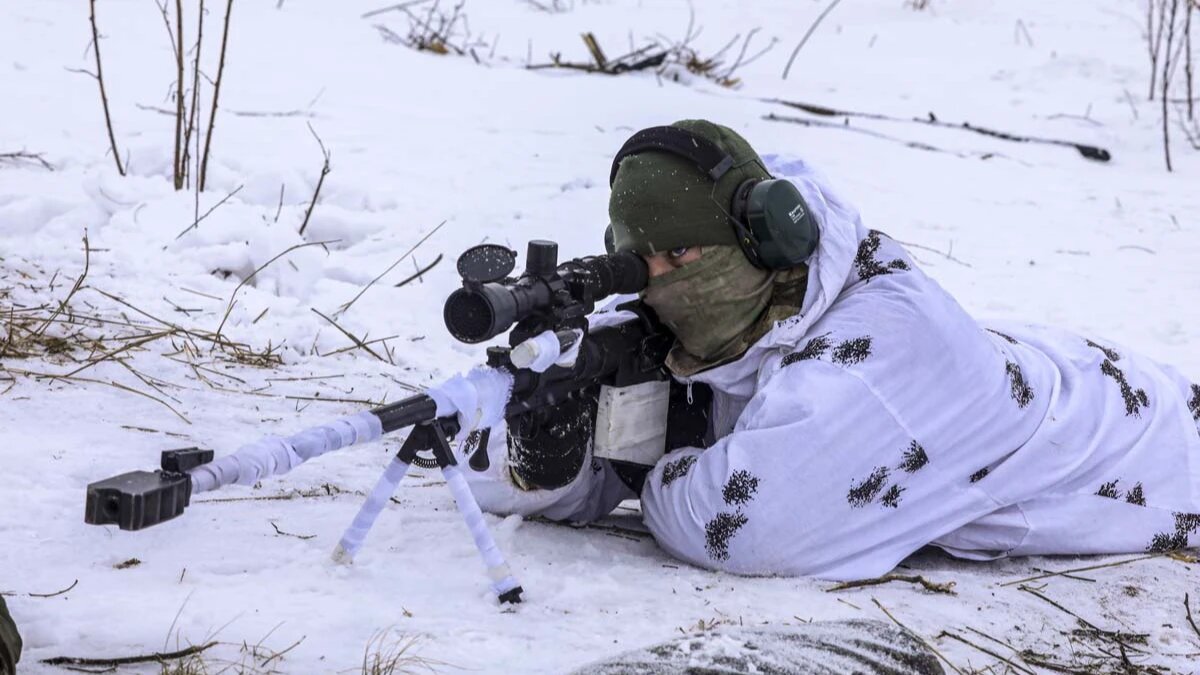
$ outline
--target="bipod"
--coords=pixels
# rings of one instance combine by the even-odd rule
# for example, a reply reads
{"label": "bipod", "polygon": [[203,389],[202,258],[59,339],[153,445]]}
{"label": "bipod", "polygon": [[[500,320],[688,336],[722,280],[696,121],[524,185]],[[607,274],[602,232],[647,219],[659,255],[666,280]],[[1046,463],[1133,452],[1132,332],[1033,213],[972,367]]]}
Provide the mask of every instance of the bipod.
{"label": "bipod", "polygon": [[[482,513],[459,467],[448,440],[457,430],[457,421],[439,419],[416,425],[393,460],[385,470],[335,548],[333,560],[350,564],[378,516],[413,464],[424,465],[418,453],[428,451],[432,453],[432,460],[441,471],[485,565],[494,590],[501,603],[520,603],[523,590],[515,578],[493,538]],[[485,431],[476,453],[487,453],[487,436]]]}

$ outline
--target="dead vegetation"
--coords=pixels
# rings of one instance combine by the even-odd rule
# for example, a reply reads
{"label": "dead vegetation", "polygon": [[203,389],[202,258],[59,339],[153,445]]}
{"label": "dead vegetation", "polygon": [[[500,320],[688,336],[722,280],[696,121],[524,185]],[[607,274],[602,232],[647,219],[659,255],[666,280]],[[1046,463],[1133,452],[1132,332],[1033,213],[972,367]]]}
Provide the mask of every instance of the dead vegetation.
{"label": "dead vegetation", "polygon": [[[186,388],[135,368],[132,357],[155,346],[161,357],[183,367],[195,380],[215,389],[228,390],[246,381],[223,371],[230,365],[269,368],[282,365],[281,344],[255,347],[200,328],[187,327],[144,310],[118,296],[87,284],[93,249],[85,235],[83,268],[68,290],[57,272],[45,282],[42,270],[26,271],[0,259],[0,360],[0,394],[9,392],[19,377],[38,382],[97,383],[154,400],[187,423],[187,418],[176,406],[182,403],[175,393]],[[114,364],[124,369],[128,376],[125,381],[93,375],[100,364]],[[60,301],[25,306],[13,298],[18,290],[31,297],[45,297],[60,293]],[[41,361],[43,366],[17,367],[21,361]],[[177,311],[188,315],[188,310],[177,306]],[[49,373],[44,366],[57,366]]]}
{"label": "dead vegetation", "polygon": [[1171,148],[1171,135],[1172,117],[1191,147],[1200,151],[1200,124],[1195,117],[1195,75],[1193,61],[1194,57],[1192,39],[1193,25],[1200,14],[1200,0],[1146,0],[1146,15],[1145,36],[1150,64],[1148,100],[1153,101],[1157,95],[1160,106],[1162,141],[1165,165],[1168,171],[1173,171]]}
{"label": "dead vegetation", "polygon": [[364,649],[361,671],[362,675],[398,675],[404,673],[437,672],[438,668],[448,664],[423,657],[416,653],[416,648],[422,640],[421,636],[408,634],[390,628],[379,632],[372,636]]}
{"label": "dead vegetation", "polygon": [[[435,0],[431,3],[408,2],[371,12],[363,16],[372,16],[384,11],[395,11],[404,15],[408,23],[407,30],[401,34],[382,24],[374,25],[385,41],[407,47],[414,50],[443,55],[471,56],[477,63],[481,62],[479,51],[488,47],[488,43],[478,36],[472,34],[468,18],[464,10],[465,0],[460,0],[448,8],[442,6],[440,0]],[[428,4],[428,8],[413,9],[413,6]]]}
{"label": "dead vegetation", "polygon": [[[203,71],[204,21],[208,14],[204,0],[200,0],[193,15],[186,13],[183,0],[174,0],[173,13],[166,0],[155,0],[169,39],[174,77],[168,96],[173,104],[168,112],[174,119],[172,146],[172,181],[176,190],[195,189],[197,196],[206,188],[208,167],[219,106],[219,97],[224,77],[233,0],[226,0],[215,79]],[[101,34],[98,27],[95,0],[90,0],[89,4],[92,38],[89,47],[94,57],[95,71],[74,69],[94,78],[98,84],[103,114],[111,152],[119,174],[125,176],[128,170],[128,157],[123,163],[119,153],[104,75],[100,48]],[[205,81],[212,85],[206,126],[204,120],[202,85]],[[195,24],[194,38],[188,50],[186,25]]]}
{"label": "dead vegetation", "polygon": [[705,54],[695,45],[704,28],[697,25],[692,12],[682,39],[674,40],[662,35],[643,39],[640,48],[630,44],[628,51],[615,58],[609,58],[593,33],[587,32],[580,36],[590,57],[590,61],[573,61],[564,59],[561,53],[551,53],[549,62],[527,65],[527,69],[569,69],[598,74],[613,75],[643,71],[654,72],[657,77],[675,82],[685,82],[691,77],[703,78],[726,88],[737,88],[742,83],[737,71],[756,61],[771,50],[777,42],[773,37],[765,47],[752,49],[753,41],[762,29],[756,27],[745,34],[735,34],[713,53]]}
{"label": "dead vegetation", "polygon": [[[676,82],[685,82],[695,76],[728,88],[737,88],[741,83],[738,71],[762,57],[774,47],[777,41],[774,37],[764,46],[754,45],[761,28],[755,28],[744,34],[738,33],[729,38],[715,51],[708,53],[696,45],[704,29],[697,25],[694,13],[690,13],[688,23],[681,39],[674,39],[661,34],[645,37],[636,46],[631,36],[627,49],[613,58],[593,32],[584,32],[581,36],[587,60],[567,58],[562,52],[551,52],[548,62],[534,63],[531,55],[527,57],[525,67],[530,70],[565,69],[610,76],[640,72],[653,72],[658,78]],[[415,50],[443,55],[471,56],[480,65],[493,59],[500,36],[487,40],[472,32],[462,0],[451,6],[443,6],[439,0],[428,2],[418,0],[381,8],[364,14],[364,19],[397,12],[407,18],[407,28],[400,32],[382,23],[373,24],[385,41]],[[555,14],[573,10],[576,3],[563,0],[526,0],[537,11]]]}

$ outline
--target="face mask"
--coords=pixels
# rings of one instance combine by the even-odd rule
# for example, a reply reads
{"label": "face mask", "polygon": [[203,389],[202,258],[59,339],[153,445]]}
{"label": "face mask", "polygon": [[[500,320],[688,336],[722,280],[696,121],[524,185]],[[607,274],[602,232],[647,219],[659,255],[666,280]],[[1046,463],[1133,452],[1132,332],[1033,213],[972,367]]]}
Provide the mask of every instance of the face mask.
{"label": "face mask", "polygon": [[643,299],[673,333],[688,353],[704,361],[729,358],[741,346],[739,338],[752,326],[770,300],[775,273],[755,268],[738,248],[733,246],[705,246],[701,258],[669,272],[650,278]]}

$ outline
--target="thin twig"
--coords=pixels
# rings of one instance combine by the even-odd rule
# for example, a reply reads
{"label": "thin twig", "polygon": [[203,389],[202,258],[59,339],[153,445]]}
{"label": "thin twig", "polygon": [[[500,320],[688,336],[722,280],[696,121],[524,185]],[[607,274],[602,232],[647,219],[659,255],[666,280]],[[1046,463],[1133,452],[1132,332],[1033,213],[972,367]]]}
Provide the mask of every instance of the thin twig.
{"label": "thin twig", "polygon": [[324,319],[346,336],[359,348],[364,350],[382,362],[389,362],[381,357],[360,339],[342,327],[333,320],[315,308],[310,308],[312,312]]}
{"label": "thin twig", "polygon": [[945,252],[920,244],[895,240],[906,247],[915,248],[928,251],[939,255],[950,261],[971,269],[972,265],[954,257],[950,251]]}
{"label": "thin twig", "polygon": [[218,100],[226,58],[226,49],[228,41],[230,18],[233,0],[227,0],[227,2],[217,76],[214,82],[212,103],[209,124],[207,129],[205,142],[198,179],[198,186],[201,191],[205,190],[206,183],[208,162],[210,155],[212,137],[218,108]]}
{"label": "thin twig", "polygon": [[[23,594],[28,597],[39,598],[49,598],[59,596],[64,594],[75,588],[79,582],[77,578],[67,587],[58,591],[44,594],[30,592]],[[0,595],[5,596],[15,596],[19,593],[13,592],[2,592]]]}
{"label": "thin twig", "polygon": [[49,665],[61,665],[94,666],[101,667],[166,661],[185,658],[202,652],[218,644],[215,640],[202,645],[194,646],[173,652],[165,652],[125,657],[106,658],[56,657],[42,660],[41,663]]}
{"label": "thin twig", "polygon": [[330,161],[330,154],[324,145],[321,139],[311,124],[308,124],[308,128],[320,146],[323,158],[323,163],[318,180],[316,184],[312,198],[309,203],[302,223],[299,229],[299,235],[303,235],[309,223],[310,218],[314,208],[319,198],[320,192],[326,175],[331,172]]}
{"label": "thin twig", "polygon": [[918,634],[910,629],[895,618],[876,598],[872,597],[872,602],[878,607],[898,626],[911,635],[927,647],[944,662],[956,673],[962,674],[962,672],[928,641]]}
{"label": "thin twig", "polygon": [[284,531],[279,528],[274,521],[269,521],[272,526],[278,535],[294,537],[303,540],[315,539],[316,535],[300,535],[287,532]]}
{"label": "thin twig", "polygon": [[1053,571],[1034,576],[1003,583],[997,586],[1003,587],[1026,583],[1056,576],[1060,576],[1077,572],[1089,571],[1123,565],[1155,558],[1162,557],[1162,554],[1154,554],[1108,563],[1068,569],[1067,570]]}
{"label": "thin twig", "polygon": [[944,636],[959,641],[972,647],[979,651],[989,655],[1006,663],[1011,667],[1021,672],[1031,675],[1038,675],[1035,671],[1015,663],[1007,658],[995,652],[978,645],[956,634],[946,631],[942,631],[935,639],[940,638]]}
{"label": "thin twig", "polygon": [[1192,613],[1190,608],[1189,595],[1185,593],[1184,605],[1186,610],[1186,616],[1189,623],[1198,637],[1200,637],[1200,630],[1193,618]]}
{"label": "thin twig", "polygon": [[239,192],[245,185],[240,185],[229,193],[214,205],[207,210],[204,214],[195,219],[193,223],[178,234],[175,239],[177,240],[190,231],[196,228],[198,224],[210,215],[214,211]]}
{"label": "thin twig", "polygon": [[1038,590],[1026,585],[1020,585],[1019,590],[1029,593],[1048,603],[1076,619],[1081,623],[1099,633],[1104,634],[1110,633],[1098,627],[1062,605],[1039,592]]}
{"label": "thin twig", "polygon": [[75,282],[71,290],[63,300],[59,304],[52,314],[39,328],[33,335],[35,337],[42,335],[46,329],[59,315],[67,306],[72,298],[81,288],[90,268],[90,245],[86,230],[83,236],[84,251],[85,255],[84,268],[81,274]]}
{"label": "thin twig", "polygon": [[386,269],[372,280],[349,301],[340,307],[337,313],[340,314],[346,311],[374,284],[393,269],[416,250],[421,245],[445,225],[447,221],[444,220],[412,246],[401,256]]}
{"label": "thin twig", "polygon": [[438,264],[440,263],[444,255],[439,253],[435,260],[425,267],[420,269],[412,275],[400,282],[394,285],[394,287],[401,287],[411,282],[412,281],[420,278]]}
{"label": "thin twig", "polygon": [[802,38],[789,58],[782,75],[782,79],[787,79],[791,67],[800,50],[813,34],[826,17],[840,2],[840,0],[833,0],[816,19]]}
{"label": "thin twig", "polygon": [[121,162],[115,139],[102,71],[99,34],[95,17],[95,0],[90,0],[90,20],[93,39],[92,43],[96,64],[96,72],[95,77],[98,82],[110,145],[116,167],[121,176],[125,176],[125,170]]}
{"label": "thin twig", "polygon": [[334,243],[341,240],[326,240],[328,241],[310,242],[294,245],[281,252],[256,269],[236,286],[229,299],[227,307],[223,317],[215,333],[216,341],[219,341],[221,337],[221,332],[232,310],[236,296],[240,289],[260,272],[275,261],[293,251],[302,248],[312,246],[324,246],[328,244]]}

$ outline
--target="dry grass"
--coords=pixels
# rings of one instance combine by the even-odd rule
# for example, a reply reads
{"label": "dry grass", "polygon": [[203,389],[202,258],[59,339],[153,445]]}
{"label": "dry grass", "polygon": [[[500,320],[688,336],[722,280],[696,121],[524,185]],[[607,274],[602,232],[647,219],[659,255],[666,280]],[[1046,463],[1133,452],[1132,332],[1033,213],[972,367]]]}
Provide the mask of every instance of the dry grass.
{"label": "dry grass", "polygon": [[362,675],[394,675],[406,673],[437,672],[438,668],[448,664],[426,658],[415,653],[415,649],[422,640],[422,636],[409,634],[389,628],[376,633],[368,642],[364,650],[361,671]]}

